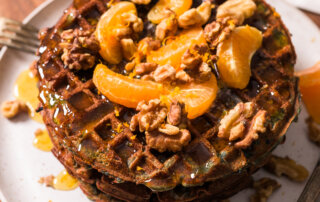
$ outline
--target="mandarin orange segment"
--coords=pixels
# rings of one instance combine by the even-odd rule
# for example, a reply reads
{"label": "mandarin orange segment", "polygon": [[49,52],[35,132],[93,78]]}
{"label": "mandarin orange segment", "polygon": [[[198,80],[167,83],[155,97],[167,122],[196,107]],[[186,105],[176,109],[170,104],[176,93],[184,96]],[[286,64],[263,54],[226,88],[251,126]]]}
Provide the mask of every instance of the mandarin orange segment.
{"label": "mandarin orange segment", "polygon": [[193,119],[198,117],[205,113],[209,109],[216,97],[218,89],[217,82],[215,77],[212,73],[211,79],[208,81],[204,83],[198,84],[193,83],[189,85],[182,86],[179,88],[181,88],[180,92],[177,96],[178,100],[183,101],[181,102],[185,103],[186,110],[188,114],[187,116],[189,119]]}
{"label": "mandarin orange segment", "polygon": [[167,16],[166,14],[166,10],[169,9],[175,12],[176,15],[179,16],[181,15],[190,8],[192,4],[192,0],[159,0],[155,6],[150,10],[147,17],[149,18],[147,19],[153,23],[158,24]]}
{"label": "mandarin orange segment", "polygon": [[303,101],[307,109],[307,110],[313,119],[319,124],[320,124],[320,109],[319,105],[320,101],[320,62],[317,63],[317,64],[312,67],[302,71],[296,73],[296,74],[300,79],[299,87],[301,92]]}
{"label": "mandarin orange segment", "polygon": [[227,40],[223,41],[218,47],[217,51],[218,59],[217,65],[222,79],[229,87],[242,89],[246,87],[249,82],[251,75],[251,61],[252,57],[257,50],[261,47],[263,37],[261,32],[254,27],[246,26],[242,26],[236,28]]}
{"label": "mandarin orange segment", "polygon": [[166,45],[155,51],[151,51],[147,56],[147,62],[154,63],[161,65],[169,64],[176,68],[176,69],[180,66],[181,62],[181,58],[183,55],[192,45],[206,43],[206,41],[203,35],[203,30],[201,27],[197,27],[192,29],[186,30],[182,32],[172,40],[169,40],[169,41]]}
{"label": "mandarin orange segment", "polygon": [[121,47],[120,41],[116,38],[115,33],[115,29],[124,28],[127,26],[121,17],[123,13],[131,13],[137,15],[137,11],[135,5],[130,2],[125,1],[119,2],[114,4],[109,10],[102,15],[97,25],[96,31],[95,36],[96,34],[97,39],[100,43],[100,54],[108,63],[113,64],[117,64],[121,62],[123,57]]}
{"label": "mandarin orange segment", "polygon": [[166,94],[167,92],[165,88],[160,84],[153,82],[149,81],[145,81],[128,77],[114,72],[104,65],[100,64],[95,67],[93,77],[93,81],[98,90],[104,95],[111,101],[125,106],[129,108],[135,108],[140,101],[145,100],[149,100],[159,98],[161,94]]}

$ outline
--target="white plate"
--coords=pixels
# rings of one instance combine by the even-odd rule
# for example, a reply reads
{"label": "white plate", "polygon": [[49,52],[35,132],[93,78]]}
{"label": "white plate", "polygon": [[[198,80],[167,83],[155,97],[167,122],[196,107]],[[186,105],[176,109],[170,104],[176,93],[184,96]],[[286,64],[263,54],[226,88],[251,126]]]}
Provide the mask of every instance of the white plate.
{"label": "white plate", "polygon": [[[32,146],[33,134],[36,129],[43,126],[32,121],[26,116],[10,121],[0,116],[0,185],[2,193],[0,191],[0,200],[13,202],[18,201],[27,201],[42,202],[52,200],[53,202],[82,201],[89,201],[79,189],[72,191],[59,191],[48,188],[41,185],[37,182],[40,177],[52,174],[58,174],[63,168],[59,162],[55,159],[51,153],[42,152],[36,149]],[[296,47],[298,56],[297,69],[303,69],[313,65],[320,59],[320,31],[311,21],[298,10],[278,0],[269,0],[270,3],[276,7],[278,11],[283,17],[285,23],[293,35],[293,41]],[[303,165],[311,172],[316,164],[320,152],[318,148],[308,141],[306,134],[307,129],[304,121],[307,116],[305,110],[302,110],[298,123],[293,123],[287,134],[287,140],[285,144],[278,147],[275,152],[279,155],[283,156],[288,155]],[[35,57],[16,51],[3,49],[0,54],[0,102],[13,98],[13,88],[14,82],[19,73],[28,67]],[[64,9],[67,8],[71,1],[55,0],[46,3],[34,11],[25,21],[38,27],[46,27],[54,25],[55,23],[62,14]],[[304,186],[304,183],[294,183],[284,178],[280,178],[279,181],[282,185],[281,189],[272,195],[271,201],[279,202],[284,201],[296,201]],[[232,201],[247,201],[252,190],[245,190],[232,198]],[[257,178],[264,176],[274,177],[261,170],[254,175]]]}

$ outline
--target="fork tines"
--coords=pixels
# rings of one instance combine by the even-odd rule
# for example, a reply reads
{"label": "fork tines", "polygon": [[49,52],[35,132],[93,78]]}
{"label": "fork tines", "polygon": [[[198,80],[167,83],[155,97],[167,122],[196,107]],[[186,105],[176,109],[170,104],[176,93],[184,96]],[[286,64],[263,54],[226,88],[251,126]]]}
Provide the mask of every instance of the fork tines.
{"label": "fork tines", "polygon": [[39,41],[37,37],[38,31],[38,29],[30,25],[26,25],[21,23],[21,22],[1,17],[0,18],[0,45],[6,46],[23,51],[34,54],[39,46]]}

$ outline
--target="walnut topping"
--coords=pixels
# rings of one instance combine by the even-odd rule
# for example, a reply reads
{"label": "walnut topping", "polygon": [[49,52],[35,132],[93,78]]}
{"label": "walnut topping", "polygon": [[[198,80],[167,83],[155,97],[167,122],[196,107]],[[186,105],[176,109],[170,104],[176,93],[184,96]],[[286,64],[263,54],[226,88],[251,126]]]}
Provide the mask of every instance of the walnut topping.
{"label": "walnut topping", "polygon": [[58,46],[63,49],[63,53],[61,57],[64,63],[69,69],[73,69],[78,70],[83,69],[85,70],[93,67],[95,63],[96,58],[95,54],[97,54],[99,50],[99,44],[92,33],[88,31],[77,30],[79,29],[74,30],[70,29],[71,30],[66,30],[61,33],[62,42]]}
{"label": "walnut topping", "polygon": [[235,27],[235,25],[234,23],[230,23],[229,18],[225,18],[220,21],[214,21],[206,26],[204,30],[204,35],[207,41],[210,42],[212,48],[214,48],[228,37]]}
{"label": "walnut topping", "polygon": [[191,139],[191,135],[189,131],[184,129],[181,129],[178,134],[174,135],[167,135],[157,131],[146,132],[146,142],[150,147],[162,152],[166,151],[166,150],[175,152],[180,151],[183,147],[187,145]]}
{"label": "walnut topping", "polygon": [[51,176],[42,177],[37,181],[41,184],[43,184],[48,187],[53,187],[53,182],[55,177],[53,175],[49,175]]}
{"label": "walnut topping", "polygon": [[206,81],[210,79],[211,77],[211,69],[207,63],[203,62],[202,63],[199,68],[199,77],[200,81]]}
{"label": "walnut topping", "polygon": [[243,135],[245,125],[242,121],[247,118],[251,117],[253,113],[253,104],[252,102],[248,102],[246,103],[239,103],[231,110],[224,116],[220,123],[218,135],[218,137],[222,138],[229,139],[229,141],[233,141],[243,137],[244,133]]}
{"label": "walnut topping", "polygon": [[176,100],[175,99],[172,103],[171,101],[170,109],[169,111],[167,120],[169,124],[176,126],[180,124],[181,123],[182,111],[182,106],[180,105],[183,105]]}
{"label": "walnut topping", "polygon": [[140,132],[147,131],[155,130],[157,128],[163,123],[166,117],[168,111],[165,105],[161,104],[160,100],[158,99],[153,99],[155,100],[145,101],[141,101],[138,105],[136,109],[139,113],[133,116],[131,120],[130,127],[130,128],[133,132],[135,130],[138,125],[139,127]]}
{"label": "walnut topping", "polygon": [[184,70],[181,70],[177,72],[176,75],[176,80],[181,83],[188,83],[193,81],[193,77],[192,79]]}
{"label": "walnut topping", "polygon": [[192,70],[199,66],[202,62],[202,60],[201,56],[190,51],[192,50],[188,49],[183,55],[181,59],[181,68],[184,69]]}
{"label": "walnut topping", "polygon": [[27,112],[28,110],[28,108],[26,104],[20,101],[16,100],[12,101],[7,101],[3,102],[1,108],[3,116],[5,116],[7,118],[12,118],[16,116],[20,113],[23,112]]}
{"label": "walnut topping", "polygon": [[166,64],[167,65],[160,66],[154,71],[153,76],[155,81],[158,82],[162,83],[163,82],[169,82],[174,80],[175,78],[176,71],[175,68],[170,65]]}
{"label": "walnut topping", "polygon": [[258,202],[267,201],[267,200],[271,195],[274,191],[281,187],[281,185],[275,180],[268,178],[262,178],[259,180],[254,182],[253,187],[256,191],[256,193],[250,197],[250,202]]}
{"label": "walnut topping", "polygon": [[131,0],[133,3],[138,4],[142,4],[146,5],[150,3],[152,1],[150,0]]}
{"label": "walnut topping", "polygon": [[144,27],[143,24],[143,22],[141,18],[140,18],[136,15],[132,13],[123,13],[121,16],[122,19],[124,23],[125,24],[130,25],[127,27],[131,27],[132,30],[136,33],[142,32]]}
{"label": "walnut topping", "polygon": [[131,60],[133,56],[137,49],[137,48],[134,42],[131,38],[127,39],[121,39],[120,43],[121,43],[122,50],[124,58],[127,60]]}
{"label": "walnut topping", "polygon": [[306,121],[306,122],[308,126],[308,133],[309,139],[315,143],[320,146],[320,125],[315,122],[312,117],[309,117]]}
{"label": "walnut topping", "polygon": [[266,121],[266,114],[267,112],[263,110],[260,110],[254,117],[250,126],[249,131],[246,135],[244,139],[236,143],[235,146],[237,148],[246,148],[250,146],[253,141],[258,139],[259,137],[258,133],[262,133],[266,131],[265,123]]}
{"label": "walnut topping", "polygon": [[256,5],[253,0],[229,0],[224,3],[218,7],[217,12],[217,19],[219,22],[219,19],[228,18],[228,17],[234,20],[236,24],[240,25],[243,24],[244,20],[247,18],[251,17],[254,13],[256,9]]}
{"label": "walnut topping", "polygon": [[141,75],[150,73],[154,71],[158,66],[158,64],[154,63],[141,63],[137,65],[135,69],[136,73],[136,74]]}
{"label": "walnut topping", "polygon": [[167,135],[177,135],[179,132],[179,128],[175,126],[169,124],[165,124],[161,126],[158,129],[158,131]]}
{"label": "walnut topping", "polygon": [[162,41],[162,39],[163,41],[166,37],[175,35],[176,31],[177,33],[178,26],[178,22],[176,18],[175,14],[171,14],[171,15],[160,22],[161,23],[157,25],[155,33],[156,38]]}
{"label": "walnut topping", "polygon": [[179,17],[178,21],[179,27],[183,28],[187,28],[198,25],[198,26],[202,25],[206,23],[210,17],[211,13],[211,4],[209,1],[205,1],[197,8],[193,8],[187,11],[180,16]]}
{"label": "walnut topping", "polygon": [[270,172],[280,177],[280,176],[284,175],[294,181],[301,182],[307,179],[308,175],[309,175],[308,170],[301,165],[298,164],[293,160],[288,157],[284,157],[284,158],[273,155],[272,155],[270,159],[264,168]]}

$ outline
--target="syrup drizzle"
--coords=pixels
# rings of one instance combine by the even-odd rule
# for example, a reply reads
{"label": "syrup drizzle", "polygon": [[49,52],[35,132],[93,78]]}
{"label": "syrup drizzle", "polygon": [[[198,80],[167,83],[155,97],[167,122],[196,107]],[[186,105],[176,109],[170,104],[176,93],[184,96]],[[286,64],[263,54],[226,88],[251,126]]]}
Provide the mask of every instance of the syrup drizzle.
{"label": "syrup drizzle", "polygon": [[50,138],[48,133],[47,130],[39,130],[39,131],[35,133],[35,137],[33,141],[33,146],[40,150],[48,152],[49,151],[53,148],[53,145]]}
{"label": "syrup drizzle", "polygon": [[16,81],[14,87],[14,95],[16,99],[26,103],[29,109],[29,116],[34,120],[40,123],[43,123],[42,116],[38,113],[35,111],[38,107],[40,102],[38,101],[39,90],[37,86],[38,82],[38,78],[37,78],[33,75],[29,69],[22,72],[21,72]]}
{"label": "syrup drizzle", "polygon": [[59,173],[54,179],[53,184],[53,188],[58,190],[69,191],[67,190],[72,190],[78,187],[79,183],[77,179],[73,177],[64,169],[64,170]]}

